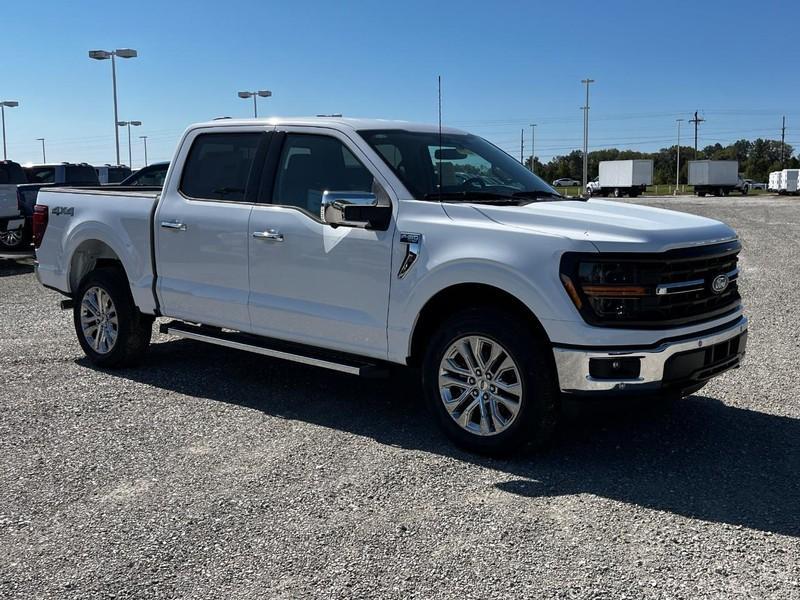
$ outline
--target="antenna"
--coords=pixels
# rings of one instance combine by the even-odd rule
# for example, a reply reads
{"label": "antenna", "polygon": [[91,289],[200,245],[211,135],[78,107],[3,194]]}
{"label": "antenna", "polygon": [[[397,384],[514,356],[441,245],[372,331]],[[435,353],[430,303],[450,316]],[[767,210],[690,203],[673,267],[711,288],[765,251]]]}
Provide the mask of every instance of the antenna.
{"label": "antenna", "polygon": [[438,158],[439,200],[441,203],[442,199],[442,186],[443,182],[442,165],[442,105],[441,82],[441,77],[439,74],[438,79],[438,124],[439,146]]}

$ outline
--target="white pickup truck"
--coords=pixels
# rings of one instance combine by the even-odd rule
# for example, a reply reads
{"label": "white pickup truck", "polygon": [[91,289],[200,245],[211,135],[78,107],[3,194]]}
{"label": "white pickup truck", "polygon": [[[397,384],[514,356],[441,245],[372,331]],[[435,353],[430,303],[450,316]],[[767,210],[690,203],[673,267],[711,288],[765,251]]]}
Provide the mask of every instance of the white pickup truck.
{"label": "white pickup truck", "polygon": [[183,135],[161,191],[93,189],[43,189],[33,215],[39,282],[68,296],[61,307],[73,309],[77,337],[87,356],[99,366],[124,366],[141,358],[149,343],[154,317],[169,317],[159,325],[164,333],[353,374],[377,374],[391,363],[419,367],[428,404],[446,433],[459,444],[479,452],[506,452],[524,442],[543,442],[555,426],[561,394],[685,395],[699,389],[710,378],[739,364],[745,352],[747,324],[737,287],[739,242],[734,231],[723,223],[693,215],[609,201],[566,199],[490,142],[458,130],[395,121],[307,118],[258,120],[220,120],[191,126]]}

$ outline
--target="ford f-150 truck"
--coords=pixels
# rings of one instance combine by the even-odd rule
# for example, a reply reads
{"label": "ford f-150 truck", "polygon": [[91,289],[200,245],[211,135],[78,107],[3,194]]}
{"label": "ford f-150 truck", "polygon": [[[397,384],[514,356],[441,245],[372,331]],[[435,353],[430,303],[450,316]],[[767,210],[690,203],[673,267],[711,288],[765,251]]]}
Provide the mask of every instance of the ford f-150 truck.
{"label": "ford f-150 truck", "polygon": [[734,231],[723,223],[690,214],[608,201],[566,199],[508,155],[484,139],[458,130],[391,121],[326,118],[222,120],[191,126],[183,135],[161,190],[109,189],[42,189],[34,210],[34,234],[39,282],[68,296],[61,307],[72,308],[77,337],[86,355],[99,366],[118,367],[140,359],[148,346],[155,317],[166,317],[159,329],[177,336],[354,374],[377,374],[392,363],[419,368],[428,403],[442,428],[455,442],[479,452],[506,452],[523,442],[543,442],[555,426],[561,395],[685,395],[700,389],[708,379],[741,363],[748,328],[737,286],[739,242]]}

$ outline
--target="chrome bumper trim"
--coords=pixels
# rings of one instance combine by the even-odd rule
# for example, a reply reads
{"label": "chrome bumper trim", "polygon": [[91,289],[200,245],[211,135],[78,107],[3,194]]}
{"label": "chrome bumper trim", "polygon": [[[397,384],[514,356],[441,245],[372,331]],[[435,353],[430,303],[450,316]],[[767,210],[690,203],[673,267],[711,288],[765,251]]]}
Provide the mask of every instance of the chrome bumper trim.
{"label": "chrome bumper trim", "polygon": [[[655,348],[643,350],[627,350],[623,348],[607,349],[574,349],[555,346],[553,350],[559,382],[559,386],[562,392],[595,392],[654,387],[663,380],[665,362],[675,354],[723,342],[746,331],[748,326],[748,319],[743,316],[725,330],[709,334],[699,334],[691,338],[679,341],[665,343]],[[638,378],[624,379],[595,379],[589,375],[589,361],[593,358],[616,358],[618,357],[636,357],[641,359],[641,370]]]}

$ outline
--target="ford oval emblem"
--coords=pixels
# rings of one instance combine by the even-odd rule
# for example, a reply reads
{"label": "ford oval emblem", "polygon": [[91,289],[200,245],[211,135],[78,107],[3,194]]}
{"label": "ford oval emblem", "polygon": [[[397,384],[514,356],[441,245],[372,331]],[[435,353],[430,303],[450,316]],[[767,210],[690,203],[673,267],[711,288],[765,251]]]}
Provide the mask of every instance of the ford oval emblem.
{"label": "ford oval emblem", "polygon": [[727,288],[729,284],[729,277],[725,274],[720,274],[713,279],[711,283],[711,290],[716,294],[720,294],[724,292]]}

